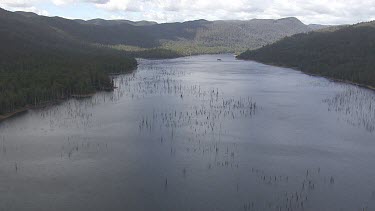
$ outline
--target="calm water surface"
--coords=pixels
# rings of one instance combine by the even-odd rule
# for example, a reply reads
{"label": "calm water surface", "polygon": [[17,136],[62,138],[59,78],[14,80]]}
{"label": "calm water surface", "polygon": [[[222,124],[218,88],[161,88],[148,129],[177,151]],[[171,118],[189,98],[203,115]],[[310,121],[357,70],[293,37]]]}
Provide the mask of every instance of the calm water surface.
{"label": "calm water surface", "polygon": [[0,210],[81,210],[287,210],[326,211],[339,210],[375,210],[375,92],[353,86],[331,82],[323,78],[308,76],[294,70],[269,66],[253,62],[236,60],[230,55],[207,55],[167,60],[140,60],[138,69],[134,74],[115,77],[115,82],[118,87],[113,93],[99,93],[89,99],[68,101],[59,105],[44,109],[30,111],[26,114],[0,123]]}

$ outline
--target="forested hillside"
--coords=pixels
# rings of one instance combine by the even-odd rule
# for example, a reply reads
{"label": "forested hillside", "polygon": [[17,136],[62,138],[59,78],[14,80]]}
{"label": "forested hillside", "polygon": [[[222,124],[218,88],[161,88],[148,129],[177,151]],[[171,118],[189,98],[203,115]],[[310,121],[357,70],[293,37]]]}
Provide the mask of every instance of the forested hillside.
{"label": "forested hillside", "polygon": [[136,22],[124,20],[107,20],[97,19],[85,21],[81,20],[73,20],[57,17],[47,17],[28,12],[10,12],[0,8],[0,114],[8,113],[28,105],[36,105],[79,94],[86,94],[97,90],[110,88],[111,82],[106,73],[132,70],[136,65],[136,60],[132,57],[153,58],[172,58],[185,55],[211,53],[236,52],[257,48],[294,34],[313,30],[295,18],[288,18],[277,20],[223,21],[213,21],[199,20],[180,23],[169,23],[161,24],[145,21]]}
{"label": "forested hillside", "polygon": [[60,30],[32,20],[23,16],[0,9],[0,115],[11,112],[28,105],[38,105],[68,97],[74,94],[85,94],[93,92],[96,90],[111,88],[112,85],[107,73],[126,71],[136,68],[136,60],[124,56],[122,52],[116,50],[89,45],[79,42]]}
{"label": "forested hillside", "polygon": [[138,47],[152,49],[165,49],[174,52],[179,55],[185,55],[207,53],[242,52],[248,49],[255,49],[276,41],[281,39],[286,36],[290,36],[294,34],[307,32],[326,27],[319,25],[306,25],[295,18],[286,18],[277,20],[267,19],[257,19],[246,21],[209,21],[203,20],[189,21],[181,23],[170,23],[158,24],[154,22],[142,21],[136,22],[125,20],[109,20],[97,19],[85,21],[81,20],[69,20],[64,18],[39,16],[31,13],[26,13],[22,12],[21,14],[30,19],[31,21],[46,25],[60,31],[74,39],[80,40],[85,42],[115,47],[118,46],[128,46],[132,49]]}
{"label": "forested hillside", "polygon": [[300,34],[288,37],[278,42],[271,44],[259,49],[243,53],[237,58],[253,60],[265,63],[296,68],[304,72],[310,73],[366,85],[375,87],[375,21],[345,27],[337,28],[333,30],[318,32],[313,32],[306,34]]}
{"label": "forested hillside", "polygon": [[128,24],[136,26],[140,26],[153,25],[157,24],[157,22],[147,21],[138,21],[120,20],[112,20],[98,19],[94,19],[85,21],[85,20],[76,19],[75,21],[82,24],[86,24],[103,25],[112,25]]}
{"label": "forested hillside", "polygon": [[248,49],[255,49],[267,44],[272,43],[285,37],[300,33],[308,32],[312,30],[310,27],[304,24],[296,18],[283,18],[285,19],[273,20],[261,20],[257,19],[246,21],[214,21],[205,28],[199,29],[196,35],[195,41],[203,46],[214,47],[220,46],[221,47],[226,47],[237,52],[242,52]]}

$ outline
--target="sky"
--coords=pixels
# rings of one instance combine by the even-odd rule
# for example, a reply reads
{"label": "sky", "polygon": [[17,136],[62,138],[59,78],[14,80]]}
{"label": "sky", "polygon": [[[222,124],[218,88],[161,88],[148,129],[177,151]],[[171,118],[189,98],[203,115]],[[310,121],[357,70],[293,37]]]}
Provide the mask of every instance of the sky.
{"label": "sky", "polygon": [[375,20],[375,0],[0,0],[0,7],[12,11],[27,11],[48,16],[58,16],[73,19],[92,19],[96,18],[111,19],[145,20],[154,21],[161,23],[168,22],[178,22],[201,19],[212,20],[247,20],[256,18],[261,19],[268,18],[275,19],[287,17],[296,17],[306,24],[351,24],[366,21]]}

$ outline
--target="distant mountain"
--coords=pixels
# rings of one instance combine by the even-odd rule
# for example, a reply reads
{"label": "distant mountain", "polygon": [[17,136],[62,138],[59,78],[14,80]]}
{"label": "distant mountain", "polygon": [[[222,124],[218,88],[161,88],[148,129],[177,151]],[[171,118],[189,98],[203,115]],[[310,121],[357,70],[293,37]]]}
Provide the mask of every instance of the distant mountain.
{"label": "distant mountain", "polygon": [[319,30],[331,27],[330,25],[326,25],[314,24],[310,24],[307,26],[313,30]]}
{"label": "distant mountain", "polygon": [[[344,24],[346,25],[336,25],[324,27],[316,30],[316,31],[325,32],[331,32],[339,30],[350,26],[351,25]],[[352,25],[354,27],[359,27],[366,26],[375,27],[375,23],[374,21],[370,21],[368,22],[363,22]]]}
{"label": "distant mountain", "polygon": [[320,75],[332,78],[361,84],[369,86],[375,87],[375,21],[346,26],[336,27],[333,29],[316,32],[312,32],[305,34],[299,34],[285,38],[280,41],[256,50],[246,52],[240,55],[239,58],[253,60],[265,63],[296,68],[304,72]]}
{"label": "distant mountain", "polygon": [[178,51],[181,54],[213,53],[228,52],[242,52],[248,49],[255,49],[289,36],[299,33],[304,33],[326,27],[319,25],[305,25],[296,18],[285,18],[277,20],[267,19],[263,20],[259,19],[244,21],[213,21],[199,20],[180,23],[168,23],[158,24],[155,22],[144,21],[136,22],[125,20],[113,20],[95,19],[86,21],[82,20],[70,20],[58,17],[51,17],[39,16],[32,13],[18,12],[36,24],[41,24],[49,26],[74,39],[89,43],[114,46],[133,46],[144,48],[161,48]]}
{"label": "distant mountain", "polygon": [[365,26],[370,27],[375,27],[375,20],[373,21],[363,22],[353,25],[355,27],[367,27]]}
{"label": "distant mountain", "polygon": [[[34,18],[38,18],[39,16],[32,13],[23,13],[20,16],[19,13],[15,13],[0,9],[0,46],[1,44],[0,52],[4,54],[1,55],[10,55],[14,50],[17,54],[31,50],[40,49],[40,51],[45,48],[53,49],[62,48],[67,48],[77,44],[70,36],[62,32],[55,28],[50,27],[33,20]],[[22,52],[19,50],[22,49]]]}
{"label": "distant mountain", "polygon": [[22,15],[26,17],[35,17],[40,16],[38,14],[31,12],[19,11],[14,12],[20,15]]}
{"label": "distant mountain", "polygon": [[295,34],[308,32],[312,30],[310,27],[304,24],[296,18],[286,18],[277,20],[257,19],[246,21],[216,21],[207,23],[204,27],[198,29],[194,41],[204,46],[208,46],[212,47],[217,46],[227,47],[228,49],[232,49],[236,51],[243,51],[247,49],[255,49],[267,44],[272,43],[285,37]]}
{"label": "distant mountain", "polygon": [[111,26],[123,24],[129,24],[135,26],[146,26],[158,24],[157,22],[145,21],[139,21],[121,20],[113,20],[95,19],[89,20],[85,21],[85,20],[76,19],[77,22],[83,24],[89,24],[105,26]]}

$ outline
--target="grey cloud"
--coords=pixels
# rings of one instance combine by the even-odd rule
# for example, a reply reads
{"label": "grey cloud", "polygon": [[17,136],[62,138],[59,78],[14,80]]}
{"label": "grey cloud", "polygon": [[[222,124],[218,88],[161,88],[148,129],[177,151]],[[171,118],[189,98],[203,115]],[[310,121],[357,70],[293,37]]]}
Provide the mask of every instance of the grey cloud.
{"label": "grey cloud", "polygon": [[0,1],[0,5],[1,4],[7,7],[20,8],[30,7],[32,6],[34,2],[26,0],[22,0],[14,1],[10,0],[6,0],[4,1]]}
{"label": "grey cloud", "polygon": [[129,19],[145,19],[160,22],[164,22],[183,21],[195,19],[206,19],[210,20],[227,19],[238,19],[267,18],[296,17],[307,23],[335,24],[352,23],[371,20],[375,15],[375,0],[275,0],[0,0],[0,6],[4,5],[8,7],[18,8],[35,6],[37,1],[40,4],[48,1],[53,2],[58,6],[70,3],[79,2],[93,5],[100,9],[107,12],[109,17],[113,15],[119,15]]}
{"label": "grey cloud", "polygon": [[84,2],[88,3],[103,4],[107,3],[111,0],[84,0]]}

